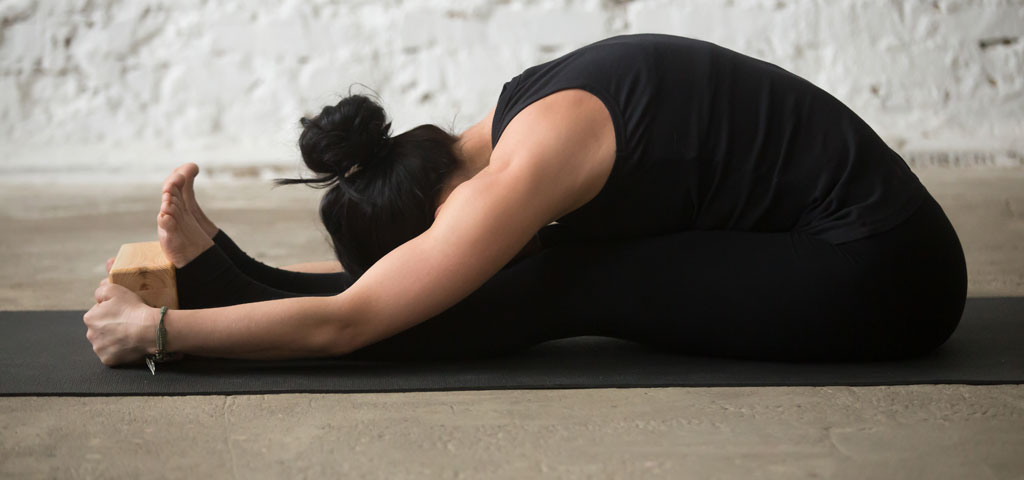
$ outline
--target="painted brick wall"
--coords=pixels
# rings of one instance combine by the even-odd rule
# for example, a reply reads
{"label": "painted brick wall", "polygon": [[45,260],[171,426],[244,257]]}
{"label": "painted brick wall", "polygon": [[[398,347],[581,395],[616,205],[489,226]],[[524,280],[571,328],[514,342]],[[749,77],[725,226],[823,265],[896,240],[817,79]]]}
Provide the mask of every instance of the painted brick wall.
{"label": "painted brick wall", "polygon": [[480,118],[493,105],[503,82],[525,68],[601,38],[621,33],[662,32],[701,38],[777,64],[811,80],[851,106],[915,166],[938,164],[1024,165],[1024,0],[634,0],[577,1],[567,0],[357,1],[231,0],[0,0],[0,172],[8,179],[54,174],[71,177],[114,175],[126,178],[157,175],[187,159],[213,170],[268,173],[259,167],[284,165],[287,173],[298,172],[300,163],[295,143],[300,115],[314,113],[350,90],[378,92],[399,131],[426,121],[462,129]]}

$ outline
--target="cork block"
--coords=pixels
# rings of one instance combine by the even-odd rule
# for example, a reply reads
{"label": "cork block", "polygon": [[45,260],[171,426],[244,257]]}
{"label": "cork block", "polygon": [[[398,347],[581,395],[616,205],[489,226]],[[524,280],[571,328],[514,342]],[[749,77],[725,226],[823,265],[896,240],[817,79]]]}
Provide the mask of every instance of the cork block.
{"label": "cork block", "polygon": [[154,307],[167,306],[172,309],[178,309],[178,298],[176,288],[176,279],[174,266],[166,257],[157,241],[122,244],[110,270],[109,281],[127,288],[138,294],[146,304]]}

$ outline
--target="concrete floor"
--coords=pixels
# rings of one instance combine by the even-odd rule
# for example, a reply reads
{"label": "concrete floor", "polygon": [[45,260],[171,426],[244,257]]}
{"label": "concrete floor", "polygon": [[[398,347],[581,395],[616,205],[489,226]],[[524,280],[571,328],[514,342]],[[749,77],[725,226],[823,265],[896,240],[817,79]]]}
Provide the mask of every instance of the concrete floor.
{"label": "concrete floor", "polygon": [[[212,477],[281,478],[333,477],[432,478],[958,478],[1024,478],[1024,386],[948,386],[882,387],[693,388],[451,392],[384,394],[210,396],[194,397],[0,398],[0,478]],[[47,185],[0,182],[0,309],[88,309],[93,290],[104,274],[103,263],[124,242],[154,240],[159,184]],[[1024,169],[925,169],[916,172],[956,225],[967,256],[971,296],[1024,295]],[[319,192],[299,186],[270,189],[269,183],[200,182],[197,195],[212,218],[252,255],[276,266],[332,257],[315,212]]]}

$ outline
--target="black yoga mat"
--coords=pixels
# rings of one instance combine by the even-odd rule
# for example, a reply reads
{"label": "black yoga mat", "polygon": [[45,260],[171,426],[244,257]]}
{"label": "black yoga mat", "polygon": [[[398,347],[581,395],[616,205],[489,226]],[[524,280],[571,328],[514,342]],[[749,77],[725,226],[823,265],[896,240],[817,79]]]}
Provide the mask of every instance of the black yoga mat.
{"label": "black yoga mat", "polygon": [[284,361],[250,361],[189,357],[177,363],[160,365],[156,377],[144,366],[111,368],[101,365],[85,337],[84,311],[0,311],[0,396],[36,395],[171,395],[426,391],[500,389],[708,386],[808,386],[935,384],[1024,384],[1024,297],[969,298],[960,327],[946,344],[925,357],[900,361],[849,363],[798,363],[764,362],[689,356],[662,352],[631,343],[602,337],[582,337],[549,342],[512,356],[468,361],[398,362],[373,362],[332,359]]}

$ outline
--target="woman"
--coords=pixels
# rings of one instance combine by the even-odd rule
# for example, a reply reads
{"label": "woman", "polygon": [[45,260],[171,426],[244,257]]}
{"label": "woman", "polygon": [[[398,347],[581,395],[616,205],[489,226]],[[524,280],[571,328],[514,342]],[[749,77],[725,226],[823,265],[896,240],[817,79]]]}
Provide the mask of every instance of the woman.
{"label": "woman", "polygon": [[[350,96],[303,123],[300,151],[316,179],[279,181],[327,187],[319,210],[344,272],[294,272],[268,267],[246,256],[198,210],[191,187],[197,168],[188,163],[166,181],[157,228],[164,251],[177,267],[181,308],[165,314],[168,352],[247,359],[352,355],[379,358],[459,357],[512,352],[549,339],[580,335],[613,336],[689,353],[780,360],[836,360],[898,358],[926,353],[944,342],[958,325],[966,297],[966,269],[959,239],[939,205],[905,164],[858,116],[829,94],[781,68],[706,42],[666,35],[644,34],[608,38],[528,69],[505,84],[490,114],[456,137],[428,124],[391,138],[383,110],[366,97]],[[89,339],[104,365],[128,364],[154,352],[158,313],[125,288],[104,283],[96,291],[97,304],[85,316]]]}

